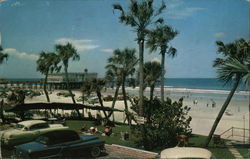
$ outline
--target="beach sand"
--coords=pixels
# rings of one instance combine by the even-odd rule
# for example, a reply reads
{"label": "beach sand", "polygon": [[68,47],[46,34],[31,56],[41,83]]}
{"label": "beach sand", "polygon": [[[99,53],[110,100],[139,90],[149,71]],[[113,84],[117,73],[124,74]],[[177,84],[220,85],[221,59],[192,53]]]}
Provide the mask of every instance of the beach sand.
{"label": "beach sand", "polygon": [[[166,88],[165,96],[171,97],[171,99],[177,100],[181,97],[184,97],[184,105],[191,107],[189,114],[192,117],[191,126],[194,134],[207,135],[209,132],[219,111],[225,100],[229,92],[227,91],[198,90],[194,89],[192,90],[172,88]],[[224,114],[216,130],[215,134],[220,134],[232,127],[245,128],[249,129],[249,116],[248,112],[249,103],[248,92],[237,92],[230,103],[227,109],[231,115]],[[55,90],[49,94],[51,102],[67,102],[72,103],[71,97],[63,97],[55,95],[61,90]],[[31,98],[27,97],[25,101],[26,103],[41,102],[46,102],[45,95],[35,97]],[[114,117],[116,121],[120,121],[123,122],[125,115],[123,112],[116,112]],[[138,91],[138,88],[134,88],[128,87],[127,92],[131,95],[137,95]],[[124,105],[123,101],[116,101],[116,108],[124,111]],[[114,96],[114,89],[108,89],[101,95],[105,96],[109,94]],[[75,99],[82,95],[80,91],[72,91],[76,95]],[[155,95],[158,96],[160,95],[160,88],[155,88]],[[104,102],[104,106],[109,106],[111,108],[112,102]],[[92,115],[96,115],[97,111],[92,110],[88,110]],[[149,95],[149,90],[148,87],[145,91],[145,95]],[[212,107],[212,103],[216,103],[214,108]],[[87,116],[87,113],[85,109],[85,116]],[[248,136],[248,133],[245,134]]]}

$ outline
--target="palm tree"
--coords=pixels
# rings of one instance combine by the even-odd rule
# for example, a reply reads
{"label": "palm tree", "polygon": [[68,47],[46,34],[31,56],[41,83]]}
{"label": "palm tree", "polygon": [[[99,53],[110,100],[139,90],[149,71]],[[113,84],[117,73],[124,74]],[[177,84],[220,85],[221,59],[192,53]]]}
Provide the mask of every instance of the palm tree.
{"label": "palm tree", "polygon": [[44,84],[44,91],[46,96],[47,102],[50,102],[50,99],[47,90],[46,85],[47,87],[47,81],[48,75],[49,73],[53,73],[54,70],[58,72],[59,72],[61,67],[56,66],[59,64],[60,60],[57,54],[53,52],[47,52],[42,51],[39,56],[39,59],[37,61],[37,71],[38,71],[45,75]]}
{"label": "palm tree", "polygon": [[155,29],[150,31],[147,37],[148,37],[147,42],[146,44],[149,49],[150,47],[150,52],[153,52],[157,50],[158,49],[160,49],[161,59],[161,100],[164,101],[164,84],[165,66],[165,54],[166,54],[173,58],[174,57],[175,57],[177,51],[175,48],[171,47],[168,46],[169,41],[171,41],[178,33],[177,31],[173,30],[170,26],[164,25],[160,26],[156,26],[158,27]]}
{"label": "palm tree", "polygon": [[[90,92],[95,92],[98,98],[99,102],[102,108],[103,107],[104,107],[103,103],[102,96],[101,92],[104,87],[106,83],[105,79],[101,79],[96,78],[92,79],[92,80],[90,84]],[[109,121],[109,119],[107,113],[103,110],[104,115],[107,120]]]}
{"label": "palm tree", "polygon": [[[128,112],[127,95],[126,96],[125,84],[127,80],[128,77],[133,75],[135,72],[135,65],[136,65],[138,61],[136,55],[135,56],[136,50],[134,49],[130,49],[126,48],[123,50],[118,49],[114,50],[113,55],[112,57],[108,58],[108,63],[109,63],[106,67],[107,70],[106,75],[108,77],[114,76],[112,77],[116,79],[116,89],[112,105],[112,108],[114,108],[117,98],[120,86],[122,86],[122,90],[123,94],[125,108],[126,112]],[[127,113],[127,118],[129,122],[131,122],[130,121]],[[109,117],[110,117],[113,112],[112,111],[109,115]]]}
{"label": "palm tree", "polygon": [[[73,44],[68,43],[65,45],[57,44],[55,47],[59,57],[63,64],[65,74],[66,78],[66,86],[69,92],[69,93],[71,96],[73,103],[75,104],[76,102],[74,98],[73,94],[69,85],[69,81],[68,70],[69,60],[72,59],[73,61],[80,60],[80,58],[79,54],[78,54],[76,49],[71,45]],[[76,110],[80,118],[80,113],[78,109]]]}
{"label": "palm tree", "polygon": [[233,81],[232,82],[232,88],[218,115],[206,140],[205,145],[207,147],[215,131],[218,124],[222,117],[232,98],[241,80],[246,74],[241,72],[242,71],[234,71],[234,70],[233,66],[232,68],[230,62],[235,61],[236,61],[242,65],[243,65],[248,61],[249,63],[249,58],[248,60],[249,55],[249,51],[244,51],[247,50],[245,49],[250,50],[249,43],[243,39],[239,39],[232,43],[226,44],[220,41],[217,41],[216,43],[218,47],[218,53],[220,53],[225,56],[224,57],[215,59],[213,66],[217,68],[218,78],[222,81],[226,83]]}
{"label": "palm tree", "polygon": [[154,24],[159,23],[163,23],[163,19],[158,17],[166,7],[163,1],[162,0],[162,5],[157,9],[153,9],[153,0],[144,0],[138,1],[134,0],[130,0],[130,4],[127,12],[125,12],[121,5],[117,4],[113,4],[113,9],[115,9],[121,11],[121,14],[119,18],[121,23],[125,23],[124,24],[132,27],[134,32],[136,32],[137,36],[136,40],[139,46],[139,70],[140,74],[139,81],[139,112],[140,116],[142,114],[143,98],[143,83],[144,75],[143,71],[144,59],[144,45],[145,37],[148,32],[149,27]]}
{"label": "palm tree", "polygon": [[146,84],[150,87],[150,101],[154,100],[153,99],[153,96],[155,85],[158,79],[160,78],[161,74],[161,64],[159,62],[153,61],[148,61],[150,62],[146,62],[144,65],[145,80],[144,80]]}

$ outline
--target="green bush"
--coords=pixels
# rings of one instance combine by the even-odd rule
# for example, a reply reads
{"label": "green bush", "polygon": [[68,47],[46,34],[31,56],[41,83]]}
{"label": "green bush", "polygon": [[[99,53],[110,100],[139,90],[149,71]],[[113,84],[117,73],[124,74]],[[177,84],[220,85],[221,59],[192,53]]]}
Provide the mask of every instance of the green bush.
{"label": "green bush", "polygon": [[[183,134],[184,135],[190,135],[192,131],[190,127],[190,122],[192,118],[188,114],[190,107],[186,106],[183,106],[183,97],[177,101],[172,102],[172,100],[168,98],[166,102],[161,102],[158,98],[154,98],[151,102],[148,98],[144,98],[144,102],[142,118],[143,116],[146,121],[142,124],[132,125],[131,127],[133,132],[137,137],[136,145],[141,146],[148,150],[157,148],[168,147],[172,147],[177,145],[177,135]],[[138,98],[133,98],[131,101],[132,105],[131,109],[138,113],[138,102],[139,102]]]}

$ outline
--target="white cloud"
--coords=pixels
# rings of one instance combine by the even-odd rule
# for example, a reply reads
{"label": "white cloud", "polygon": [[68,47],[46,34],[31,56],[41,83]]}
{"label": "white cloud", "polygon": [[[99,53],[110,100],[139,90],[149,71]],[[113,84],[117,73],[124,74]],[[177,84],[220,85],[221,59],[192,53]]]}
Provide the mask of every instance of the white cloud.
{"label": "white cloud", "polygon": [[226,34],[222,32],[219,32],[212,34],[216,37],[224,37],[225,35]]}
{"label": "white cloud", "polygon": [[247,0],[245,1],[250,2],[250,0]]}
{"label": "white cloud", "polygon": [[196,7],[185,7],[185,2],[182,0],[170,0],[168,1],[167,2],[167,6],[166,13],[168,18],[173,19],[182,19],[186,17],[192,16],[193,14],[197,12],[205,9],[206,8]]}
{"label": "white cloud", "polygon": [[2,51],[5,53],[6,53],[11,56],[15,56],[22,59],[36,60],[40,57],[37,55],[33,54],[29,54],[25,52],[20,52],[17,50],[13,48],[7,48]]}
{"label": "white cloud", "polygon": [[161,60],[158,58],[155,57],[149,61],[153,62],[156,61],[154,62],[159,62],[160,64]]}
{"label": "white cloud", "polygon": [[63,44],[63,45],[67,43],[71,43],[77,50],[78,51],[84,51],[94,49],[99,47],[99,45],[89,44],[93,41],[91,40],[79,40],[68,38],[61,38],[54,41],[56,42],[54,43],[59,44]]}
{"label": "white cloud", "polygon": [[0,0],[0,3],[7,1],[8,0]]}
{"label": "white cloud", "polygon": [[173,10],[169,10],[167,13],[168,18],[173,19],[182,19],[186,17],[192,16],[195,12],[200,11],[205,9],[203,8],[189,8],[191,7],[187,8]]}
{"label": "white cloud", "polygon": [[99,51],[109,53],[113,53],[114,50],[112,49],[102,49]]}
{"label": "white cloud", "polygon": [[21,2],[17,1],[16,2],[11,4],[11,7],[16,7],[23,6],[23,4]]}

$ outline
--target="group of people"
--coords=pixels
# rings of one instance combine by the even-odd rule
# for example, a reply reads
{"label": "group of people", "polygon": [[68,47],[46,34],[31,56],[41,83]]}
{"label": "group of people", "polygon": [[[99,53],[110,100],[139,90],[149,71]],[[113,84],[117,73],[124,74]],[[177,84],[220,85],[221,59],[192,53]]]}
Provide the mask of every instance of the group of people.
{"label": "group of people", "polygon": [[101,133],[103,137],[104,136],[111,136],[112,134],[112,127],[108,126],[105,127],[103,131],[104,132],[98,131],[99,130],[95,127],[91,127],[88,129],[86,125],[83,125],[81,129],[81,132],[86,134],[93,135],[97,133]]}

